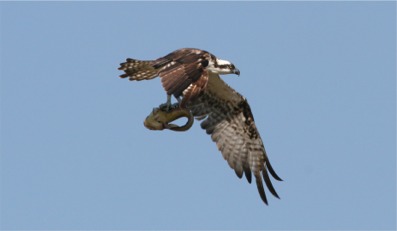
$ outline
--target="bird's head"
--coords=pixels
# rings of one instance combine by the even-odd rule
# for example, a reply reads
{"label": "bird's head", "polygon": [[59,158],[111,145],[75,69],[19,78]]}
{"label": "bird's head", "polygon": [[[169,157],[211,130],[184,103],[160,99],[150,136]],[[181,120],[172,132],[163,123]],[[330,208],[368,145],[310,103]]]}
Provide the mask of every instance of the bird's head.
{"label": "bird's head", "polygon": [[226,60],[216,59],[212,62],[210,62],[207,68],[210,71],[214,73],[222,75],[223,74],[233,74],[240,75],[240,71],[235,67],[235,65],[228,61]]}

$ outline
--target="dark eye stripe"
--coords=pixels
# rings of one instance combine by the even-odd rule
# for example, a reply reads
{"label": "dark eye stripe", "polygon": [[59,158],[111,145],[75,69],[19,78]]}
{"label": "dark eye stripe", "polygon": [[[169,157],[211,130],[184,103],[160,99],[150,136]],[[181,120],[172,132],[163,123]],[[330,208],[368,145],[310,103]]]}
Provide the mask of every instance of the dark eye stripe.
{"label": "dark eye stripe", "polygon": [[227,64],[225,65],[219,65],[219,68],[224,68],[235,69],[234,65],[232,63],[231,65]]}

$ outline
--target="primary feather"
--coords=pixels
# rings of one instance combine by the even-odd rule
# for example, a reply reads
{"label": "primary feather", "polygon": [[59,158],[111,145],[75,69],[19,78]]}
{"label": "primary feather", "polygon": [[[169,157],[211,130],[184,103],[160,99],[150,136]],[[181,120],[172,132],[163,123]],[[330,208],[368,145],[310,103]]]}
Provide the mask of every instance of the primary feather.
{"label": "primary feather", "polygon": [[159,76],[167,95],[173,95],[177,98],[182,97],[180,105],[189,109],[196,118],[202,120],[201,126],[211,137],[227,162],[239,178],[245,177],[251,184],[253,174],[261,198],[264,203],[268,203],[263,184],[264,180],[266,186],[275,197],[279,197],[270,180],[270,175],[275,179],[281,181],[280,177],[274,171],[270,163],[261,138],[255,124],[249,104],[245,98],[225,83],[218,75],[223,74],[240,74],[239,70],[229,61],[219,59],[207,51],[189,48],[183,48],[158,59],[149,61],[142,61],[128,58],[125,63],[121,63],[119,70],[126,72],[119,77],[138,81],[146,79],[151,79]]}

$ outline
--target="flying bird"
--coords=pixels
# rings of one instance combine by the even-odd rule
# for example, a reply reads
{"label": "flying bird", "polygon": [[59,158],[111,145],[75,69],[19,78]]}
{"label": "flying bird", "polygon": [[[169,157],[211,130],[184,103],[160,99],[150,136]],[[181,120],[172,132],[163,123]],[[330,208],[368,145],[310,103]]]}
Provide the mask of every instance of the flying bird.
{"label": "flying bird", "polygon": [[207,51],[191,48],[183,48],[172,52],[165,56],[154,60],[140,60],[128,58],[118,69],[126,72],[119,77],[139,81],[152,79],[159,76],[167,95],[166,109],[171,107],[171,95],[177,99],[180,107],[190,110],[195,118],[202,121],[201,126],[216,144],[225,159],[240,179],[244,175],[250,184],[252,180],[252,175],[254,175],[259,194],[264,203],[268,204],[263,184],[263,179],[270,193],[279,199],[279,197],[270,180],[270,176],[279,181],[283,181],[276,173],[270,163],[261,138],[254,121],[253,115],[246,99],[223,81],[219,75],[232,74],[240,75],[240,71],[231,62],[220,59]]}

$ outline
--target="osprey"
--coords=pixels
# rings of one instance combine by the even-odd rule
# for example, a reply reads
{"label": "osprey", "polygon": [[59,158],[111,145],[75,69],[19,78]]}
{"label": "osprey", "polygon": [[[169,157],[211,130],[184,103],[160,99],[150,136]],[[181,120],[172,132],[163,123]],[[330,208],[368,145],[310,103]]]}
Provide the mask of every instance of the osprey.
{"label": "osprey", "polygon": [[201,126],[217,145],[223,156],[233,170],[240,179],[244,175],[250,184],[252,180],[252,174],[254,175],[258,191],[264,203],[268,204],[263,185],[262,177],[268,189],[275,197],[279,198],[270,180],[269,173],[277,180],[283,181],[275,172],[267,156],[262,140],[256,127],[250,107],[246,99],[223,81],[219,76],[225,74],[240,74],[239,70],[229,61],[219,59],[207,51],[191,48],[185,48],[174,51],[163,57],[153,60],[144,61],[128,58],[118,69],[126,72],[119,77],[138,81],[152,79],[159,76],[167,95],[167,103],[163,106],[170,108],[172,95],[178,100],[180,107],[188,109],[196,119],[203,120]]}

